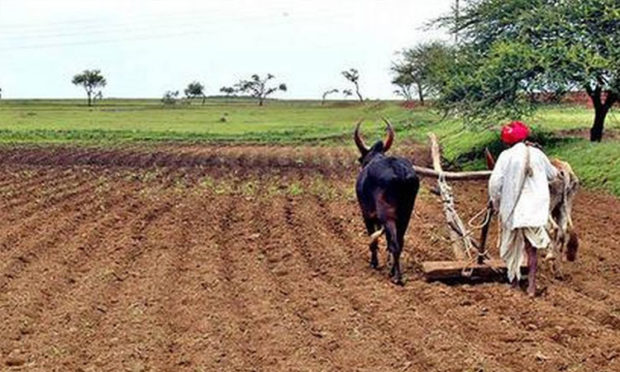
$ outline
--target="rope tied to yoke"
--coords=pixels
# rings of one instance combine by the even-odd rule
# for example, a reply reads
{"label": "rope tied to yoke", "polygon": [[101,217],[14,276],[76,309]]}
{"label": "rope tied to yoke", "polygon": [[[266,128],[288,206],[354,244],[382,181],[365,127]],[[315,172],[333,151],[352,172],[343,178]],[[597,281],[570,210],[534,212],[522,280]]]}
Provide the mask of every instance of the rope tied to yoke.
{"label": "rope tied to yoke", "polygon": [[459,217],[454,207],[454,200],[451,187],[449,185],[446,181],[446,177],[444,172],[440,170],[438,178],[438,187],[440,191],[444,213],[448,219],[448,225],[460,235],[465,252],[468,258],[468,264],[463,268],[462,273],[463,276],[468,277],[472,275],[473,271],[473,263],[472,250],[475,249],[470,239],[470,233],[466,228],[462,221]]}
{"label": "rope tied to yoke", "polygon": [[[480,242],[478,249],[478,262],[481,263],[485,257],[488,258],[488,250],[486,242],[486,235],[488,232],[488,226],[491,222],[494,213],[492,205],[490,199],[486,207],[482,209],[471,218],[468,222],[468,226],[473,230],[481,230],[486,228],[486,230],[482,232],[483,235]],[[484,213],[484,221],[480,224],[474,224],[474,221],[479,218]]]}
{"label": "rope tied to yoke", "polygon": [[489,221],[492,217],[491,214],[486,214],[484,219],[482,223],[480,224],[474,224],[474,221],[480,217],[482,215],[488,211],[488,206],[487,206],[474,215],[468,222],[468,225],[471,229],[478,230],[482,229]]}

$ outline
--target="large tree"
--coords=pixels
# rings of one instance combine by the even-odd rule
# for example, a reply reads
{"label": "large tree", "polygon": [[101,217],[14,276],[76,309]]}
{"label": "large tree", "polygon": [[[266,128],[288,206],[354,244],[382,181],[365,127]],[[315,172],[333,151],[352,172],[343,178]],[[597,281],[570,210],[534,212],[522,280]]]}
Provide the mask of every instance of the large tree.
{"label": "large tree", "polygon": [[202,98],[202,104],[204,105],[206,98],[204,91],[205,88],[204,85],[197,81],[192,81],[194,82],[189,83],[187,87],[184,91],[185,96],[189,99],[196,98]]}
{"label": "large tree", "polygon": [[355,92],[360,102],[363,102],[363,97],[360,92],[359,81],[359,72],[357,69],[351,68],[347,70],[341,72],[344,77],[353,84],[355,88]]}
{"label": "large tree", "polygon": [[458,53],[452,63],[435,76],[443,82],[439,102],[444,108],[463,115],[472,122],[488,122],[500,118],[516,118],[530,112],[535,108],[528,99],[533,93],[548,92],[560,94],[576,90],[585,90],[591,98],[595,113],[590,135],[591,141],[601,141],[606,115],[620,95],[619,73],[620,69],[620,3],[616,0],[582,0],[578,1],[558,0],[469,0],[460,8],[457,20],[453,14],[439,20],[439,24],[459,34]]}
{"label": "large tree", "polygon": [[433,42],[431,43],[423,43],[411,48],[406,49],[399,53],[401,58],[393,63],[391,69],[394,76],[391,82],[399,88],[395,93],[402,96],[407,100],[411,100],[414,92],[416,91],[421,104],[424,105],[424,101],[427,96],[436,94],[438,90],[436,85],[442,83],[434,80],[434,69],[439,67],[448,62],[453,58],[450,48],[444,44],[439,42]]}
{"label": "large tree", "polygon": [[287,86],[283,83],[276,86],[268,86],[269,81],[275,78],[275,76],[271,74],[267,74],[266,78],[262,78],[257,74],[253,74],[249,80],[242,80],[234,86],[237,91],[248,94],[253,97],[257,98],[259,106],[263,105],[266,98],[270,95],[279,90],[282,91],[287,91]]}
{"label": "large tree", "polygon": [[82,86],[85,90],[87,94],[88,106],[92,106],[93,100],[93,95],[96,94],[95,90],[99,88],[105,87],[107,83],[106,79],[102,76],[100,70],[84,70],[83,72],[74,76],[72,80],[72,84]]}

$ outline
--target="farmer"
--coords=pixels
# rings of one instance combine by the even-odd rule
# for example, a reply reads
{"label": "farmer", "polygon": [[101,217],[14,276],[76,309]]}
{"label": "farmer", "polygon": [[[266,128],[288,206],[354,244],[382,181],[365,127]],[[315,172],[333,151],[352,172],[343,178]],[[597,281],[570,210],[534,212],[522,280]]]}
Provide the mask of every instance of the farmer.
{"label": "farmer", "polygon": [[520,266],[523,261],[524,253],[527,252],[529,269],[527,294],[532,297],[536,294],[535,278],[537,263],[537,249],[546,249],[551,242],[545,227],[549,219],[550,194],[548,181],[556,177],[557,172],[543,152],[525,142],[530,130],[523,122],[514,121],[502,128],[501,139],[509,148],[500,154],[489,181],[489,195],[495,211],[499,211],[501,234],[500,254],[506,265],[509,280],[516,289],[521,278]]}

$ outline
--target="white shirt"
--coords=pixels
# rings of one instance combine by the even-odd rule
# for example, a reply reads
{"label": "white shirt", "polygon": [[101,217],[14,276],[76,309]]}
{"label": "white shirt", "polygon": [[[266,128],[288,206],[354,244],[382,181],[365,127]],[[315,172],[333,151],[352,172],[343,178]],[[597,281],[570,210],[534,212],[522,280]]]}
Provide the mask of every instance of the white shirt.
{"label": "white shirt", "polygon": [[[516,228],[545,226],[548,221],[549,215],[550,194],[548,180],[554,179],[557,175],[557,170],[553,167],[544,153],[535,147],[530,147],[520,142],[500,154],[489,181],[489,194],[495,208],[499,210],[503,227],[509,231]],[[525,172],[528,148],[530,153],[529,159],[533,174],[527,178]],[[519,189],[523,183],[523,190]],[[523,177],[526,177],[524,184]]]}

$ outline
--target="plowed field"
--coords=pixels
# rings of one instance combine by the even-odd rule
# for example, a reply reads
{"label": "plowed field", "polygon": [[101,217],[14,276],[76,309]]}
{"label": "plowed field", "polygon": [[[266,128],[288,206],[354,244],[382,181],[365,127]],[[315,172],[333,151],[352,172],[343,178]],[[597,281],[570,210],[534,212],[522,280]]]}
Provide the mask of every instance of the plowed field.
{"label": "plowed field", "polygon": [[[620,201],[610,196],[582,190],[573,213],[582,242],[577,263],[563,263],[563,279],[555,278],[545,266],[539,272],[539,294],[534,300],[502,283],[458,284],[425,283],[419,270],[422,260],[451,258],[440,203],[425,180],[406,239],[403,268],[406,284],[402,288],[389,283],[383,249],[380,271],[369,269],[367,241],[353,193],[356,154],[349,148],[239,146],[217,147],[172,145],[101,150],[81,148],[3,148],[0,154],[0,370],[57,371],[216,371],[284,370],[303,371],[338,370],[396,371],[620,371]],[[485,205],[485,183],[454,184],[459,212],[468,219]],[[426,163],[424,148],[400,153]]]}

